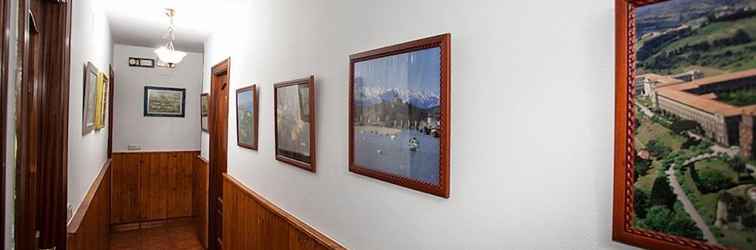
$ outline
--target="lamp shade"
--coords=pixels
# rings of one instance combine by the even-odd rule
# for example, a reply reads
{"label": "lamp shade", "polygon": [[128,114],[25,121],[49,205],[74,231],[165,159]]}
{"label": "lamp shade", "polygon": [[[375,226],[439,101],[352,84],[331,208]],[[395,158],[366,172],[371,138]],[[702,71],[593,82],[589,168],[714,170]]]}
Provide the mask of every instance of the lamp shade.
{"label": "lamp shade", "polygon": [[160,60],[166,63],[171,64],[177,64],[182,61],[186,54],[187,53],[183,52],[167,48],[168,47],[164,46],[159,48],[154,51],[157,55]]}

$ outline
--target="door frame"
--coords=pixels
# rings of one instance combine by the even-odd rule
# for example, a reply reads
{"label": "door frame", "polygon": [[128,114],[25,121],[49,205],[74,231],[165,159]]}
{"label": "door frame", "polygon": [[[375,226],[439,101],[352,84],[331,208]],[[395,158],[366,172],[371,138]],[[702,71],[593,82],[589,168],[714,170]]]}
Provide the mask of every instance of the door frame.
{"label": "door frame", "polygon": [[[215,141],[217,123],[225,123],[226,131],[226,137],[228,137],[228,108],[225,115],[226,119],[217,119],[219,118],[215,111],[221,96],[215,91],[221,88],[220,84],[224,81],[219,82],[215,80],[217,76],[225,75],[225,82],[228,84],[225,94],[226,100],[230,94],[230,65],[231,59],[227,58],[211,68],[211,85],[209,121],[208,125],[210,138],[209,143],[209,162],[208,181],[209,185],[208,200],[208,250],[215,250],[222,249],[222,243],[221,238],[223,218],[221,213],[222,211],[222,182],[223,184],[222,174],[227,173],[227,159],[228,155],[218,156],[213,154],[215,147],[224,147],[226,153],[228,148],[228,139],[226,139],[226,143],[222,145]],[[219,157],[224,157],[225,165],[219,165]],[[212,174],[217,169],[221,170],[219,175]]]}
{"label": "door frame", "polygon": [[[47,0],[19,0],[18,16],[19,34],[18,44],[19,66],[23,69],[19,81],[21,85],[16,105],[17,109],[16,130],[19,151],[16,160],[15,240],[17,249],[66,249],[67,225],[67,189],[69,90],[70,86],[70,45],[72,0],[63,1]],[[36,68],[30,70],[31,50],[30,43],[32,24],[38,33],[39,49],[34,53],[42,53]],[[39,77],[37,81],[32,80],[35,75]]]}

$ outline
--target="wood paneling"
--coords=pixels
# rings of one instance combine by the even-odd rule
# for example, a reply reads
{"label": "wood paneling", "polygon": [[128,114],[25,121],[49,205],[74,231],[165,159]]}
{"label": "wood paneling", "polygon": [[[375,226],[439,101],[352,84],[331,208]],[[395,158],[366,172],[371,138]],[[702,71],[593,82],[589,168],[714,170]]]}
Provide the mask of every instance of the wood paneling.
{"label": "wood paneling", "polygon": [[139,221],[140,217],[140,210],[138,201],[139,193],[139,169],[141,165],[141,159],[125,154],[113,154],[113,183],[111,200],[113,205],[111,215],[111,223],[116,224]]}
{"label": "wood paneling", "polygon": [[109,245],[110,221],[111,174],[112,174],[111,162],[109,160],[99,174],[92,185],[68,226],[67,233],[67,249],[72,250],[82,249],[86,250],[95,249],[108,249]]}
{"label": "wood paneling", "polygon": [[113,153],[113,193],[112,200],[113,206],[112,221],[113,225],[179,218],[191,217],[193,208],[193,172],[194,164],[193,159],[200,153],[197,151],[189,151],[185,152]]}
{"label": "wood paneling", "polygon": [[198,156],[194,161],[193,196],[193,215],[195,218],[195,224],[197,227],[197,233],[200,241],[203,247],[207,248],[208,246],[207,240],[208,236],[208,191],[209,172],[208,161]]}
{"label": "wood paneling", "polygon": [[231,176],[224,174],[223,189],[223,246],[225,250],[270,249],[346,249],[338,243],[284,211],[243,185]]}

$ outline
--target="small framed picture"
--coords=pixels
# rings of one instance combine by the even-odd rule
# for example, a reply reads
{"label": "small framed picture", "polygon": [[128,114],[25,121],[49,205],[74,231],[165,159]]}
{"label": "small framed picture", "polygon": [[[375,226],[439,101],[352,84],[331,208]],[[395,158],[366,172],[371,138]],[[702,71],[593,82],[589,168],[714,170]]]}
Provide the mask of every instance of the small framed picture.
{"label": "small framed picture", "polygon": [[237,110],[237,144],[242,147],[254,150],[258,150],[258,98],[256,84],[236,90]]}
{"label": "small framed picture", "polygon": [[129,66],[133,67],[137,67],[154,68],[155,66],[155,59],[143,58],[130,57],[129,60]]}
{"label": "small framed picture", "polygon": [[144,116],[159,117],[185,117],[185,89],[161,87],[145,86],[144,97]]}
{"label": "small framed picture", "polygon": [[201,130],[205,132],[209,132],[209,127],[208,129],[209,121],[209,93],[205,93],[201,95]]}
{"label": "small framed picture", "polygon": [[157,67],[159,68],[174,69],[176,68],[176,64],[167,63],[160,60],[158,60],[157,63]]}
{"label": "small framed picture", "polygon": [[315,92],[314,75],[307,78],[279,83],[274,85],[274,99],[276,150],[276,159],[289,164],[312,172],[316,172],[316,145]]}

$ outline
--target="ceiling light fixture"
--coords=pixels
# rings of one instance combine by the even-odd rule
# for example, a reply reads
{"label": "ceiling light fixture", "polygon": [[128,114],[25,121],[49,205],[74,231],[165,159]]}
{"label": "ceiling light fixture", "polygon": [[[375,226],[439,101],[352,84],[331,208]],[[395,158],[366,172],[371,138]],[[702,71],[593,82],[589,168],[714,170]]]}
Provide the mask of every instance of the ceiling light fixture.
{"label": "ceiling light fixture", "polygon": [[174,18],[176,11],[170,8],[166,8],[166,14],[170,20],[170,24],[168,30],[168,32],[164,38],[167,40],[167,44],[159,48],[154,51],[158,56],[161,61],[166,63],[172,66],[179,63],[186,56],[185,52],[175,50],[174,45],[175,36],[174,31],[175,31]]}

